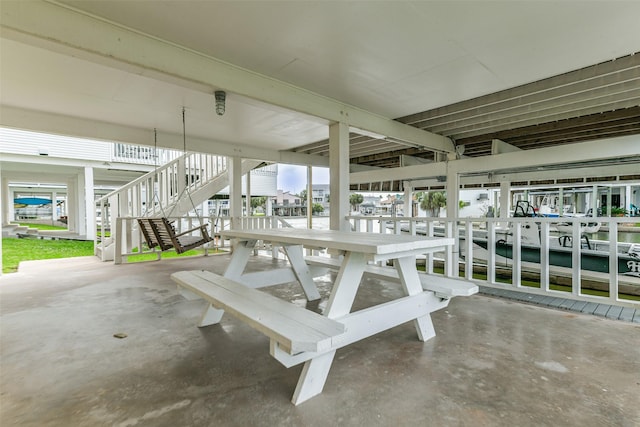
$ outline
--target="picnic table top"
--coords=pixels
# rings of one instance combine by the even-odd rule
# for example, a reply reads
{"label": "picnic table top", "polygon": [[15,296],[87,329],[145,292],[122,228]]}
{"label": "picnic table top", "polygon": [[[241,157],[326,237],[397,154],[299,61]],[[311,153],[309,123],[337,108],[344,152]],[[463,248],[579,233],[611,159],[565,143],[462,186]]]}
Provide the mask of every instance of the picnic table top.
{"label": "picnic table top", "polygon": [[330,230],[299,229],[294,228],[279,228],[275,229],[252,229],[248,230],[232,229],[221,232],[224,237],[252,240],[261,240],[289,244],[327,248],[338,250],[357,252],[368,254],[387,255],[395,253],[414,252],[424,249],[426,251],[436,248],[454,245],[454,239],[450,238],[430,237],[405,235],[350,232]]}

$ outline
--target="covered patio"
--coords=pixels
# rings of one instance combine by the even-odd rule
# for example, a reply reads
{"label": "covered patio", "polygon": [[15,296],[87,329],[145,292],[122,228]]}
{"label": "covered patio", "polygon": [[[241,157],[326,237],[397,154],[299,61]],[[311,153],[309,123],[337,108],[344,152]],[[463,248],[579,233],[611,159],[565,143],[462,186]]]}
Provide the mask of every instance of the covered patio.
{"label": "covered patio", "polygon": [[[537,426],[541,425],[636,426],[640,421],[637,396],[640,378],[640,331],[638,324],[509,301],[484,295],[454,298],[449,307],[433,314],[437,336],[425,343],[418,341],[410,323],[340,349],[322,394],[296,407],[288,401],[301,367],[284,368],[267,354],[268,339],[234,318],[225,316],[221,324],[199,329],[194,325],[203,302],[182,299],[168,275],[179,270],[204,268],[221,274],[229,260],[228,254],[122,265],[100,262],[93,257],[23,263],[19,273],[0,276],[2,388],[1,425],[48,426],[306,425],[310,426],[341,425]],[[362,308],[400,291],[398,285],[369,278],[356,296],[356,305]],[[277,286],[267,291],[304,307],[306,300],[297,287]],[[283,262],[255,256],[249,264],[250,270],[261,271]],[[325,306],[331,278],[318,283],[322,298],[314,310]],[[122,332],[127,338],[113,337]]]}

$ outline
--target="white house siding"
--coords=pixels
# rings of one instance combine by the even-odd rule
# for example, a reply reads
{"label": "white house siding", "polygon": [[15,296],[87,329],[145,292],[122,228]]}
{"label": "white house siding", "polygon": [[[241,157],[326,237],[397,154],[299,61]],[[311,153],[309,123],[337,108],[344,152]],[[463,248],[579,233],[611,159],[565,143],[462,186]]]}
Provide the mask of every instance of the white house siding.
{"label": "white house siding", "polygon": [[5,128],[0,128],[0,138],[1,152],[11,154],[42,156],[71,159],[87,159],[99,161],[111,161],[112,143],[106,142],[38,133]]}
{"label": "white house siding", "polygon": [[[277,164],[272,164],[261,168],[252,170],[250,180],[251,190],[250,192],[252,197],[264,196],[271,197],[277,196],[277,175],[278,171]],[[246,194],[246,179],[242,178],[242,194]],[[226,187],[218,193],[220,194],[229,195],[229,187]]]}

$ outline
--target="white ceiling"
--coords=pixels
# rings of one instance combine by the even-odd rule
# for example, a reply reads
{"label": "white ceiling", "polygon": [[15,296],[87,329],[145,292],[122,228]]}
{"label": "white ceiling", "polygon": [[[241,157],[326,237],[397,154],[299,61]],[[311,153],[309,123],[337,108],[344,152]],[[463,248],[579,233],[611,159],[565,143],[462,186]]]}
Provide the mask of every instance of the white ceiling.
{"label": "white ceiling", "polygon": [[[492,2],[484,1],[408,1],[404,2],[328,1],[298,2],[289,1],[61,1],[85,12],[207,55],[391,119],[492,93],[640,51],[640,2],[572,1],[541,2],[537,1]],[[186,107],[188,135],[277,150],[289,149],[329,137],[325,121],[230,93],[225,116],[215,116],[211,89],[172,84],[141,73],[27,45],[13,37],[0,39],[0,104],[6,106],[46,112],[144,129],[157,129],[176,134],[182,133],[181,108]]]}

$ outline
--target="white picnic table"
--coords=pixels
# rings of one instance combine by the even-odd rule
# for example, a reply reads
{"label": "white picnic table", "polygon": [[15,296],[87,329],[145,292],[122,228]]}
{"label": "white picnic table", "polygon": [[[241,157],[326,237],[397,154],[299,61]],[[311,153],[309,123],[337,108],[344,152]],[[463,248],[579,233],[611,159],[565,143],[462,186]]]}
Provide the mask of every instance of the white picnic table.
{"label": "white picnic table", "polygon": [[[273,229],[227,230],[220,234],[235,241],[234,251],[223,277],[209,272],[179,272],[171,275],[185,291],[183,295],[205,298],[211,302],[202,317],[200,326],[218,323],[225,309],[270,337],[270,354],[287,367],[305,363],[291,402],[297,405],[318,394],[322,391],[337,349],[409,321],[414,321],[419,340],[426,341],[436,335],[429,313],[447,306],[451,296],[476,294],[478,288],[473,283],[439,276],[419,274],[416,265],[416,255],[445,250],[455,242],[452,238],[434,238],[415,236],[285,228]],[[322,298],[313,280],[315,270],[319,267],[335,268],[338,272],[323,316],[257,290],[257,288],[296,281],[300,283],[308,301]],[[380,277],[399,280],[404,292],[403,297],[353,312],[351,308],[364,273],[372,273]],[[283,248],[289,262],[287,267],[257,272],[244,272],[258,241],[268,242]],[[304,257],[304,247],[316,249],[325,248],[332,258]],[[375,266],[371,262],[393,260],[395,269]]]}

